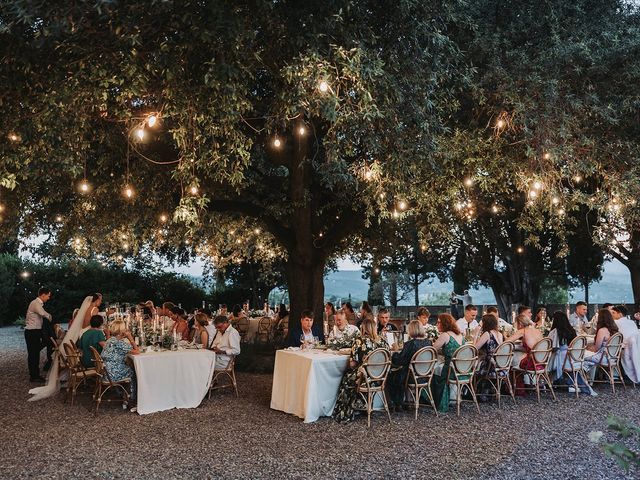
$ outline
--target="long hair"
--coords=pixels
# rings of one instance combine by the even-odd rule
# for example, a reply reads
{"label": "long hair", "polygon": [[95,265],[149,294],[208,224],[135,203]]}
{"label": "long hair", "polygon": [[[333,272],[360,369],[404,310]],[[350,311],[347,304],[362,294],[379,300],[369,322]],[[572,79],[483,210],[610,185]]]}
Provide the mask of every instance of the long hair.
{"label": "long hair", "polygon": [[576,333],[574,329],[571,325],[566,314],[561,311],[555,311],[552,316],[552,329],[556,330],[558,336],[558,340],[560,345],[567,345],[576,337]]}
{"label": "long hair", "polygon": [[456,334],[460,334],[461,333],[459,329],[453,316],[448,313],[443,313],[438,316],[438,320],[440,324],[440,332],[452,332]]}
{"label": "long hair", "polygon": [[611,313],[608,309],[600,309],[598,312],[598,319],[596,331],[600,330],[602,328],[607,328],[611,335],[615,334],[619,330],[615,322]]}
{"label": "long hair", "polygon": [[498,329],[498,321],[497,317],[493,314],[484,314],[481,319],[482,323],[482,333],[487,332]]}
{"label": "long hair", "polygon": [[367,337],[371,339],[375,342],[377,342],[379,337],[378,337],[376,325],[374,321],[368,318],[367,318],[362,321],[360,328],[363,337]]}

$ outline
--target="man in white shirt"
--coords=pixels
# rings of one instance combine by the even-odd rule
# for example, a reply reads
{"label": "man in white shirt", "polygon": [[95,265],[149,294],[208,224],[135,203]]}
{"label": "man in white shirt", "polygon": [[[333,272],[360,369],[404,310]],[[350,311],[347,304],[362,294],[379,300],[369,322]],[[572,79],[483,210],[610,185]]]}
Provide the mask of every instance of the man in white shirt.
{"label": "man in white shirt", "polygon": [[175,322],[174,317],[172,310],[175,306],[172,302],[164,302],[161,307],[157,308],[156,312],[159,317],[159,321],[163,323],[160,324],[164,324],[165,331],[171,331]]}
{"label": "man in white shirt", "polygon": [[612,308],[612,314],[615,322],[620,332],[623,336],[623,341],[626,342],[640,333],[640,331],[637,326],[635,322],[628,317],[626,307],[620,305]]}
{"label": "man in white shirt", "polygon": [[570,315],[569,320],[572,327],[577,330],[582,330],[589,322],[587,315],[587,310],[588,310],[586,302],[580,301],[576,303],[575,311]]}
{"label": "man in white shirt", "polygon": [[498,319],[498,328],[503,328],[512,329],[513,327],[508,322],[503,319],[499,317],[499,312],[497,307],[493,306],[488,306],[485,313],[493,315]]}
{"label": "man in white shirt", "polygon": [[474,304],[470,304],[465,307],[464,313],[464,317],[457,320],[457,325],[461,333],[464,335],[468,328],[473,332],[479,325],[476,320],[477,312],[477,308]]}
{"label": "man in white shirt", "polygon": [[240,355],[240,336],[237,330],[230,325],[228,317],[219,314],[214,320],[216,333],[211,343],[211,349],[216,353],[215,370],[222,370],[226,368],[232,356]]}
{"label": "man in white shirt", "polygon": [[45,382],[44,378],[40,376],[39,366],[40,358],[40,352],[45,345],[42,338],[43,319],[52,320],[52,316],[44,310],[43,305],[51,298],[51,290],[43,287],[38,290],[38,297],[30,303],[25,318],[25,328],[24,332],[28,355],[28,364],[30,379],[31,382]]}
{"label": "man in white shirt", "polygon": [[358,332],[359,332],[358,327],[352,325],[347,322],[345,313],[342,311],[337,311],[335,315],[335,324],[329,334],[329,339],[338,339],[344,336],[352,336]]}

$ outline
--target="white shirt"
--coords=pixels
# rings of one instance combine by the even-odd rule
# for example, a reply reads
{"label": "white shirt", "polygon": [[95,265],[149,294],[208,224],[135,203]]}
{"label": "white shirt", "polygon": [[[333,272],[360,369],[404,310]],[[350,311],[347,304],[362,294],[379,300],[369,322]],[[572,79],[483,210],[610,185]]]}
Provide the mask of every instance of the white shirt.
{"label": "white shirt", "polygon": [[622,332],[624,342],[626,342],[632,338],[640,333],[640,331],[637,326],[636,323],[627,316],[626,316],[614,321],[615,322],[621,334]]}
{"label": "white shirt", "polygon": [[222,334],[216,330],[216,332],[211,343],[211,348],[217,348],[223,351],[227,355],[236,355],[240,354],[240,336],[237,330],[230,325],[229,325],[223,334]]}
{"label": "white shirt", "polygon": [[350,336],[359,331],[358,327],[351,324],[347,324],[343,331],[339,330],[337,326],[334,326],[329,334],[329,338],[340,338],[346,335]]}
{"label": "white shirt", "polygon": [[570,315],[569,320],[570,323],[572,327],[577,328],[589,323],[589,319],[585,316],[580,317],[575,312]]}
{"label": "white shirt", "polygon": [[208,333],[209,337],[209,343],[211,344],[213,339],[217,332],[216,327],[215,329],[215,324],[212,323],[208,325],[205,328]]}
{"label": "white shirt", "polygon": [[160,322],[164,323],[165,331],[171,331],[173,328],[174,322],[175,324],[174,320],[167,316],[160,316],[159,319]]}
{"label": "white shirt", "polygon": [[475,319],[470,323],[468,323],[466,319],[464,317],[459,319],[456,321],[458,328],[463,335],[464,335],[468,327],[469,328],[473,331],[479,326],[479,324]]}
{"label": "white shirt", "polygon": [[47,318],[51,321],[52,316],[44,310],[43,306],[44,302],[38,297],[29,304],[27,312],[25,318],[25,330],[38,329],[42,329],[43,322],[43,318]]}

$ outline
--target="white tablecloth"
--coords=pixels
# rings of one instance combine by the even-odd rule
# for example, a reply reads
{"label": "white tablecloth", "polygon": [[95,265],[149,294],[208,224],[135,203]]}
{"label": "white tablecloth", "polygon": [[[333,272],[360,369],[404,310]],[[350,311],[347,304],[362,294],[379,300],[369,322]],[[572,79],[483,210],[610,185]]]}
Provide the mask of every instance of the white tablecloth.
{"label": "white tablecloth", "polygon": [[194,408],[198,406],[208,391],[215,362],[215,353],[208,350],[181,350],[177,351],[151,352],[132,356],[137,376],[137,410],[139,414],[146,414],[176,408]]}
{"label": "white tablecloth", "polygon": [[347,365],[348,356],[318,351],[307,352],[283,350],[278,350],[276,354],[273,378],[271,408],[293,414],[303,419],[306,423],[315,421],[321,416],[331,416],[335,404],[339,385]]}

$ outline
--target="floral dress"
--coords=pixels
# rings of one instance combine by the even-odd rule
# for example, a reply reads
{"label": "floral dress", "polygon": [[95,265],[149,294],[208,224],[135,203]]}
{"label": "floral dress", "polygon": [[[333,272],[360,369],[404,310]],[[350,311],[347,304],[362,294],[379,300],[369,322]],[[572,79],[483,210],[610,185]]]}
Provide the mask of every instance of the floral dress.
{"label": "floral dress", "polygon": [[[455,378],[455,374],[450,366],[452,357],[455,352],[461,345],[457,342],[453,336],[450,336],[448,343],[442,347],[442,352],[445,358],[445,361],[442,369],[440,375],[434,375],[432,382],[433,397],[439,412],[447,412],[449,408],[449,389],[447,383],[447,372],[449,372],[449,378]],[[462,340],[462,344],[466,343],[464,337]]]}
{"label": "floral dress", "polygon": [[332,416],[339,422],[350,422],[354,417],[354,407],[359,409],[364,407],[364,401],[356,392],[356,385],[358,374],[358,370],[364,359],[368,353],[378,348],[383,348],[388,349],[388,345],[385,339],[381,337],[374,341],[368,337],[358,337],[353,342],[351,349],[350,360],[356,361],[357,365],[353,370],[348,367],[341,381],[339,388],[336,402]]}
{"label": "floral dress", "polygon": [[101,355],[104,361],[106,370],[113,381],[119,381],[127,378],[131,378],[131,399],[136,400],[136,379],[135,372],[130,366],[125,363],[125,359],[132,348],[131,344],[125,339],[119,339],[116,337],[110,337],[106,342]]}
{"label": "floral dress", "polygon": [[483,376],[487,375],[494,370],[494,365],[492,360],[495,351],[498,347],[498,343],[496,339],[493,334],[489,331],[489,338],[481,348],[483,355],[480,360],[478,367],[478,375]]}

